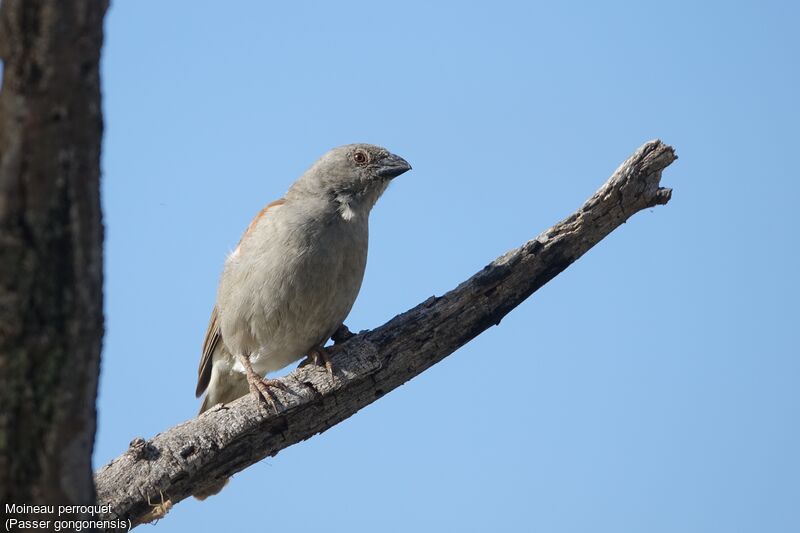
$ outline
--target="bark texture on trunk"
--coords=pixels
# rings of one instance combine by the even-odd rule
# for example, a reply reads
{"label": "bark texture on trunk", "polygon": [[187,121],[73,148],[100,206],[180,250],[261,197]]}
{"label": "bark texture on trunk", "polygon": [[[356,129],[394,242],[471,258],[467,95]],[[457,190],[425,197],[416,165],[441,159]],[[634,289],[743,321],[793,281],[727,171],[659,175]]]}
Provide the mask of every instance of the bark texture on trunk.
{"label": "bark texture on trunk", "polygon": [[[103,327],[103,232],[99,190],[102,125],[99,65],[107,0],[2,0],[0,7],[0,55],[3,61],[3,81],[0,93],[0,503],[5,504],[92,504],[95,500],[91,461],[95,431],[95,405]],[[42,519],[47,517],[38,513],[29,518]]]}

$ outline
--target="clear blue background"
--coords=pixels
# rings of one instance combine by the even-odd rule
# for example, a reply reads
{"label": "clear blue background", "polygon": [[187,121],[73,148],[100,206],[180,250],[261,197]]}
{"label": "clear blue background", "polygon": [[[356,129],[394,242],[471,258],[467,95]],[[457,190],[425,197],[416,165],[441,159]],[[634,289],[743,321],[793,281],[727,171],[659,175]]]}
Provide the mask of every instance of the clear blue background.
{"label": "clear blue background", "polygon": [[102,366],[96,467],[122,453],[134,436],[150,437],[196,414],[195,370],[222,263],[251,218],[330,147],[352,142],[379,143],[410,160],[415,170],[397,179],[373,212],[369,263],[362,291],[347,323],[354,331],[374,327],[431,295],[447,291],[501,253],[533,237],[577,208],[642,143],[655,137],[675,146],[680,158],[665,174],[662,183],[675,189],[671,204],[640,213],[487,332],[435,367],[338,426],[238,474],[223,493],[205,502],[184,500],[157,527],[159,531],[323,531],[770,532],[800,532],[800,363],[798,347],[798,101],[798,8],[790,2],[553,3],[516,2],[240,2],[116,0],[107,14],[103,69],[105,126],[103,198],[107,231],[106,336]]}

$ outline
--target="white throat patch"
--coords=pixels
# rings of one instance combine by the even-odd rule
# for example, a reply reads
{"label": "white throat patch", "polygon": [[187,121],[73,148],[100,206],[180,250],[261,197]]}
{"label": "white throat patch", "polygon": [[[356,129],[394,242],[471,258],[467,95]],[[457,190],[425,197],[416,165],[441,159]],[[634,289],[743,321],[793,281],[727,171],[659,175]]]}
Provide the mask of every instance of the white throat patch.
{"label": "white throat patch", "polygon": [[356,218],[356,212],[352,209],[351,205],[352,197],[345,195],[340,195],[336,197],[338,204],[338,210],[342,218],[346,221],[350,221]]}

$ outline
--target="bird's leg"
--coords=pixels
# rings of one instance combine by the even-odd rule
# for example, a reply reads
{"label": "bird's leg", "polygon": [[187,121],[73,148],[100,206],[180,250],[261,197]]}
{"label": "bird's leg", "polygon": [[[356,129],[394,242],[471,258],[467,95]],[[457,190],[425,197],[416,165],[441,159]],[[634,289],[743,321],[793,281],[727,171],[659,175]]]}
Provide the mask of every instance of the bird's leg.
{"label": "bird's leg", "polygon": [[345,324],[341,324],[330,338],[334,341],[334,345],[328,347],[324,347],[324,343],[311,349],[304,360],[298,366],[298,368],[311,364],[318,366],[325,366],[330,377],[334,379],[334,366],[330,357],[342,349],[341,345],[355,335],[349,329]]}
{"label": "bird's leg", "polygon": [[250,391],[258,399],[264,400],[270,404],[276,412],[278,411],[274,394],[269,389],[271,386],[286,391],[288,387],[279,380],[263,378],[255,372],[249,359],[249,357],[239,354],[238,358],[240,362],[244,367],[246,376]]}
{"label": "bird's leg", "polygon": [[305,360],[300,363],[300,368],[309,364],[313,364],[317,366],[324,366],[332,380],[334,376],[334,367],[330,357],[340,350],[342,346],[334,345],[329,347],[319,346],[312,348],[307,355]]}

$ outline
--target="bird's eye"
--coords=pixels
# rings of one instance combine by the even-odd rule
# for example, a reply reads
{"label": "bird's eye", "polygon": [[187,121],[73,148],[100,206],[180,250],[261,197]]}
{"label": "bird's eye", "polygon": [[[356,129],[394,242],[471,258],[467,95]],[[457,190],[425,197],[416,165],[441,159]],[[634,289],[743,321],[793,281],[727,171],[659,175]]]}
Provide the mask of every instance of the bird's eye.
{"label": "bird's eye", "polygon": [[357,165],[362,165],[368,162],[368,157],[366,153],[360,150],[356,151],[353,155],[353,159]]}

